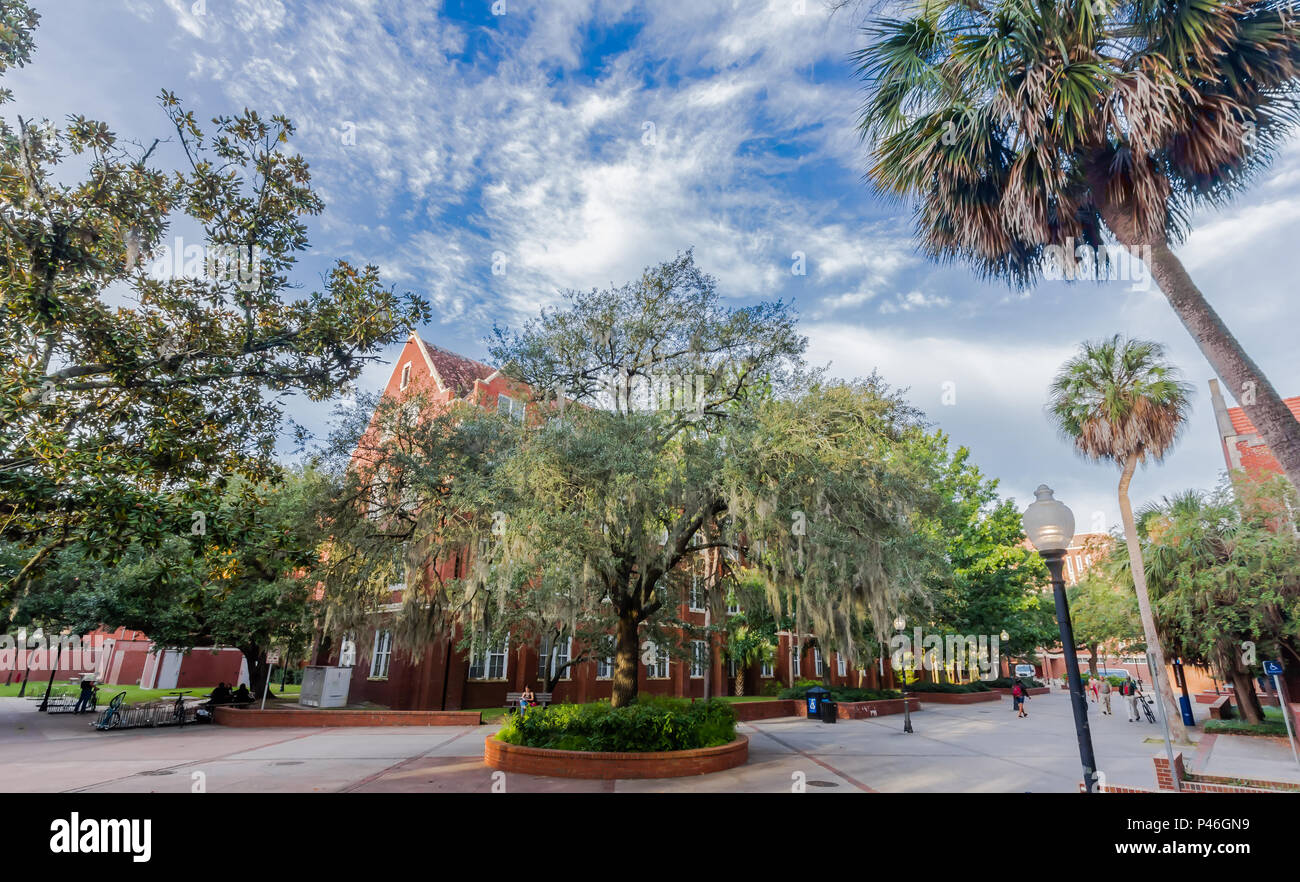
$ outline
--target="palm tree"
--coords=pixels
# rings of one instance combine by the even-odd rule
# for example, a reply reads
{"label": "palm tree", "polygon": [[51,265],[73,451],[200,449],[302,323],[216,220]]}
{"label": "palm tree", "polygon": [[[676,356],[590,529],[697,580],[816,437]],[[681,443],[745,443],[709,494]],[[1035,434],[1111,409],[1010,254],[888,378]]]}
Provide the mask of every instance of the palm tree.
{"label": "palm tree", "polygon": [[[1300,424],[1194,283],[1171,248],[1185,238],[1192,209],[1224,202],[1269,161],[1300,114],[1300,19],[1280,0],[1207,0],[1174,4],[1152,0],[924,0],[908,18],[887,18],[866,29],[871,45],[854,54],[858,76],[868,84],[858,128],[875,153],[867,176],[885,193],[914,200],[917,234],[924,250],[938,260],[965,260],[983,276],[1004,278],[1016,288],[1032,285],[1052,255],[1095,255],[1099,271],[1115,265],[1100,252],[1111,242],[1111,258],[1124,252],[1148,262],[1153,277],[1215,371],[1236,397],[1295,487],[1300,488]],[[842,7],[864,0],[837,0]]]}
{"label": "palm tree", "polygon": [[1164,349],[1160,344],[1141,340],[1128,340],[1116,335],[1107,340],[1083,343],[1078,354],[1064,364],[1052,383],[1048,412],[1062,434],[1088,459],[1113,461],[1121,467],[1118,496],[1131,570],[1147,647],[1154,654],[1156,682],[1175,741],[1187,740],[1180,717],[1172,712],[1176,706],[1166,672],[1164,655],[1155,626],[1146,580],[1139,537],[1128,490],[1137,465],[1149,461],[1160,462],[1173,445],[1189,411],[1190,386],[1178,380],[1178,370],[1164,360]]}

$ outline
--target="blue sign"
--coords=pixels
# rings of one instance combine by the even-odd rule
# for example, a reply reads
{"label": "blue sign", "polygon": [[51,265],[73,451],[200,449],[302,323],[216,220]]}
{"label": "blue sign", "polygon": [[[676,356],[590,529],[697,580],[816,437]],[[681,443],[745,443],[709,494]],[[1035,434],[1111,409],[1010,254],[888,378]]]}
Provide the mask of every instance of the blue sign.
{"label": "blue sign", "polygon": [[1264,673],[1269,676],[1281,676],[1283,672],[1282,664],[1278,661],[1264,660],[1263,665]]}
{"label": "blue sign", "polygon": [[810,714],[814,714],[818,713],[817,697],[810,697],[807,699],[808,711]]}

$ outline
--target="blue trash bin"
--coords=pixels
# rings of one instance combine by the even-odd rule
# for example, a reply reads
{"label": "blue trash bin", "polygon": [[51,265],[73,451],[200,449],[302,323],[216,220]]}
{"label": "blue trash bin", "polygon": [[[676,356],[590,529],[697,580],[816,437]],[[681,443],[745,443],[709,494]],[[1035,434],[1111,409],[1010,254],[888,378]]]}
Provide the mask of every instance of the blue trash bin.
{"label": "blue trash bin", "polygon": [[829,699],[830,691],[820,686],[815,686],[810,688],[806,692],[806,718],[812,720],[821,720],[823,703]]}

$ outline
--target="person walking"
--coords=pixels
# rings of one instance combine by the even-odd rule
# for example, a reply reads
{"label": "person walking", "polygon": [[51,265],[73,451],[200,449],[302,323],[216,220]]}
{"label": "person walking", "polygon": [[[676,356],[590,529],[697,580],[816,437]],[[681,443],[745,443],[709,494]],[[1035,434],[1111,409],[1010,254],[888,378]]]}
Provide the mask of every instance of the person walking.
{"label": "person walking", "polygon": [[1121,688],[1121,693],[1126,700],[1129,722],[1140,721],[1138,706],[1137,688],[1131,679],[1125,681]]}
{"label": "person walking", "polygon": [[1023,718],[1028,716],[1025,706],[1029,696],[1028,689],[1024,686],[1023,682],[1018,680],[1013,687],[1013,699],[1018,707],[1018,717]]}
{"label": "person walking", "polygon": [[83,677],[80,686],[80,692],[78,700],[74,706],[73,713],[78,715],[85,710],[93,710],[94,706],[94,679]]}
{"label": "person walking", "polygon": [[1088,691],[1091,693],[1091,700],[1095,703],[1099,702],[1098,689],[1098,679],[1094,677],[1088,681],[1087,686]]}
{"label": "person walking", "polygon": [[1102,678],[1098,687],[1100,695],[1102,707],[1102,713],[1108,715],[1112,715],[1111,706],[1111,698],[1112,688],[1108,678]]}

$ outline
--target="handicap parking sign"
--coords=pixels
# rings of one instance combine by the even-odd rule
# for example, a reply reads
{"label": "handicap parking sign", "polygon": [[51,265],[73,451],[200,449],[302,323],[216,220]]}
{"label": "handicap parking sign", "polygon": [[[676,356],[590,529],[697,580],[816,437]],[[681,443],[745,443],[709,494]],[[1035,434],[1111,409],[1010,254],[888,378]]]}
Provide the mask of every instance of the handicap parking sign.
{"label": "handicap parking sign", "polygon": [[1281,663],[1278,661],[1264,660],[1263,665],[1264,673],[1269,676],[1278,676],[1282,675],[1283,671]]}

